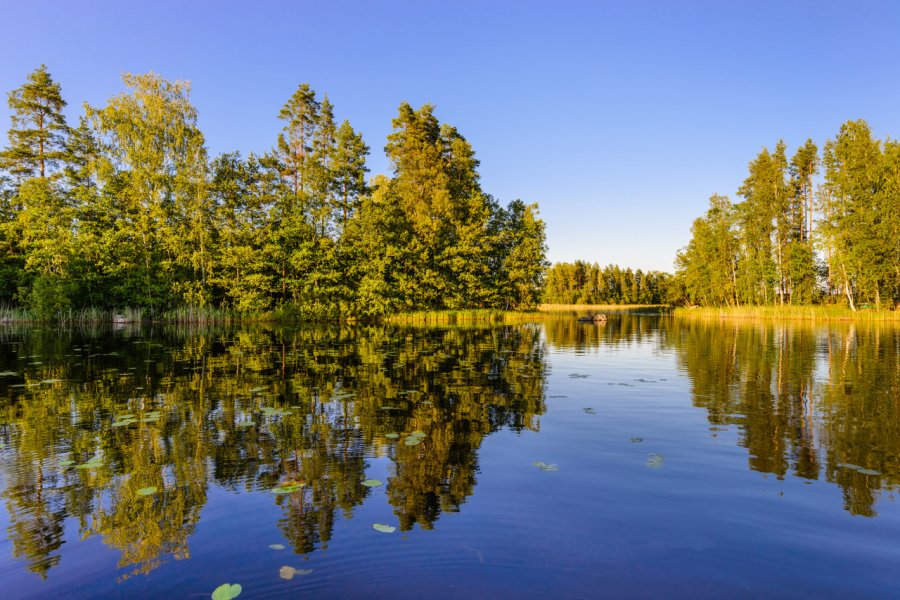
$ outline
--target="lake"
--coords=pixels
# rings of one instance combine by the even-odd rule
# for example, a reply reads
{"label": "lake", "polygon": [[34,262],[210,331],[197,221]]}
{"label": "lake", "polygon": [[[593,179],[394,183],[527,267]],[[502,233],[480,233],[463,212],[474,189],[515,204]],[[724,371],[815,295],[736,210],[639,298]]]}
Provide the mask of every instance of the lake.
{"label": "lake", "polygon": [[4,598],[204,598],[224,583],[241,584],[241,598],[297,597],[433,598],[884,597],[900,597],[900,508],[894,500],[900,479],[900,327],[872,325],[678,320],[666,315],[611,313],[607,324],[583,324],[567,313],[520,325],[433,327],[368,326],[227,328],[125,327],[115,330],[0,329],[0,570]]}

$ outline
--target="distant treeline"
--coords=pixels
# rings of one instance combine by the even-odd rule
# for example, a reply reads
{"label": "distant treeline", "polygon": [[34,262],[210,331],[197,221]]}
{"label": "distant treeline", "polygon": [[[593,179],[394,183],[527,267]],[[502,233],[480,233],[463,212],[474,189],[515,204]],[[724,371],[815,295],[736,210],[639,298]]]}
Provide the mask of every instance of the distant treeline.
{"label": "distant treeline", "polygon": [[[773,153],[764,148],[749,165],[749,174],[737,193],[743,200],[733,205],[727,197],[713,194],[706,216],[694,220],[691,242],[677,256],[672,296],[681,303],[724,306],[843,302],[854,310],[865,303],[879,308],[900,302],[900,141],[875,139],[865,120],[844,123],[835,139],[826,142],[821,158],[815,143],[809,139],[788,161],[785,144],[779,141]],[[814,184],[822,166],[825,176],[819,185]]]}
{"label": "distant treeline", "polygon": [[473,308],[525,309],[538,304],[546,266],[544,225],[535,206],[517,200],[504,207],[481,189],[474,149],[456,129],[438,121],[430,104],[416,110],[403,102],[385,148],[394,173],[366,181],[368,146],[346,120],[338,124],[327,96],[321,97],[302,83],[278,113],[284,127],[273,139],[273,150],[261,155],[230,153],[209,159],[186,82],[168,82],[156,74],[124,75],[126,91],[98,107],[86,105],[77,127],[66,123],[61,87],[42,66],[8,96],[11,118],[7,145],[0,155],[0,304],[25,306],[40,317],[79,307],[136,307],[152,313],[180,306],[211,307],[253,314],[280,308],[304,316],[379,315],[398,311]]}
{"label": "distant treeline", "polygon": [[652,271],[645,273],[640,270],[624,269],[616,265],[601,267],[595,263],[577,261],[573,263],[562,262],[553,264],[547,273],[543,302],[550,304],[662,304],[668,302],[668,284],[672,276],[664,272]]}

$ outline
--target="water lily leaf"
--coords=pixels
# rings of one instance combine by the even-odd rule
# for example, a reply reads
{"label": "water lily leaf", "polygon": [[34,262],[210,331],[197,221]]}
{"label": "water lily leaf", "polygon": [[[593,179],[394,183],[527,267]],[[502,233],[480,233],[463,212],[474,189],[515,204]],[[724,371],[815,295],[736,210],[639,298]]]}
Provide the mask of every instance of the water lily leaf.
{"label": "water lily leaf", "polygon": [[299,575],[301,576],[310,574],[314,571],[311,569],[297,569],[288,565],[280,567],[279,574],[281,578],[287,580],[291,580],[294,576]]}
{"label": "water lily leaf", "polygon": [[70,466],[75,464],[75,461],[70,459],[64,459],[60,461],[59,460],[59,465],[62,466]]}
{"label": "water lily leaf", "polygon": [[266,390],[266,388],[264,387],[256,387],[251,389],[248,391],[252,394],[258,393]]}
{"label": "water lily leaf", "polygon": [[235,424],[235,426],[241,428],[251,427],[255,425],[256,424],[252,421],[241,421]]}
{"label": "water lily leaf", "polygon": [[283,550],[285,549],[285,545],[281,544],[273,544],[269,545],[269,548],[275,550]]}
{"label": "water lily leaf", "polygon": [[426,434],[422,431],[420,430],[416,430],[409,434],[411,438],[412,437],[425,438]]}
{"label": "water lily leaf", "polygon": [[643,441],[643,438],[641,437],[632,437],[628,440],[632,443],[639,443]]}
{"label": "water lily leaf", "polygon": [[853,470],[862,474],[871,475],[881,475],[881,472],[872,469],[868,469],[864,467],[857,465],[849,463],[839,463],[837,466],[840,468],[844,468],[848,469]]}
{"label": "water lily leaf", "polygon": [[149,486],[147,487],[141,488],[136,491],[136,494],[140,496],[147,496],[155,494],[159,489],[155,486]]}
{"label": "water lily leaf", "polygon": [[554,472],[559,470],[558,465],[550,463],[546,463],[542,461],[533,461],[533,465],[539,469],[543,471],[550,472]]}
{"label": "water lily leaf", "polygon": [[417,437],[413,436],[409,436],[404,439],[404,444],[408,446],[412,446],[420,444],[422,442],[422,438]]}
{"label": "water lily leaf", "polygon": [[212,600],[231,600],[239,596],[242,591],[242,586],[239,584],[224,583],[215,589],[212,594]]}
{"label": "water lily leaf", "polygon": [[590,415],[596,414],[596,410],[590,407],[587,407],[582,410],[587,414],[592,414]]}
{"label": "water lily leaf", "polygon": [[368,487],[377,487],[383,485],[383,482],[379,480],[375,479],[368,479],[364,481],[363,480],[362,485]]}
{"label": "water lily leaf", "polygon": [[384,524],[378,523],[373,524],[373,528],[378,531],[384,533],[392,533],[396,531],[396,527]]}
{"label": "water lily leaf", "polygon": [[294,493],[304,487],[304,484],[300,483],[293,483],[289,484],[284,484],[274,488],[271,491],[272,493],[277,495]]}
{"label": "water lily leaf", "polygon": [[385,434],[385,437],[389,439],[395,439],[399,438],[399,434],[397,433],[392,433],[394,432]]}
{"label": "water lily leaf", "polygon": [[657,469],[661,468],[664,463],[664,455],[656,453],[650,453],[648,457],[646,464],[647,468]]}

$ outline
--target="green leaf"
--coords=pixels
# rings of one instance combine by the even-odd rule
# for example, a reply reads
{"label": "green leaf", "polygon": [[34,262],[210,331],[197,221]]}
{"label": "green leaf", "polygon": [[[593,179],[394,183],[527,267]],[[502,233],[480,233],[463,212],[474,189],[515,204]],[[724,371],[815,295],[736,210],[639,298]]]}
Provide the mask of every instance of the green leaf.
{"label": "green leaf", "polygon": [[410,432],[410,437],[416,437],[422,439],[426,438],[426,434],[422,431],[418,430],[411,433]]}
{"label": "green leaf", "polygon": [[300,483],[294,483],[292,484],[286,484],[273,488],[271,492],[278,495],[283,494],[289,494],[298,491],[304,487],[304,484]]}
{"label": "green leaf", "polygon": [[379,480],[375,479],[368,479],[364,481],[363,480],[362,485],[368,487],[375,487],[383,485],[383,482]]}
{"label": "green leaf", "polygon": [[155,494],[159,489],[155,486],[149,486],[147,487],[141,488],[136,491],[136,494],[140,496],[147,496]]}
{"label": "green leaf", "polygon": [[554,472],[560,470],[557,464],[546,463],[542,461],[533,461],[533,465],[539,469],[546,472]]}
{"label": "green leaf", "polygon": [[224,583],[215,589],[212,594],[212,600],[231,600],[239,596],[242,591],[242,586],[239,584]]}
{"label": "green leaf", "polygon": [[397,433],[395,433],[391,432],[393,433],[388,433],[383,437],[390,439],[395,439],[399,438],[399,434]]}
{"label": "green leaf", "polygon": [[420,444],[422,442],[422,438],[417,437],[413,436],[409,436],[404,440],[404,444],[408,446],[412,446]]}
{"label": "green leaf", "polygon": [[373,524],[373,528],[377,531],[384,533],[392,533],[396,531],[396,527],[379,523],[375,523],[377,524]]}
{"label": "green leaf", "polygon": [[285,545],[281,544],[273,544],[269,545],[269,548],[275,550],[283,550],[285,549]]}
{"label": "green leaf", "polygon": [[657,469],[662,468],[664,461],[664,455],[656,453],[650,453],[648,457],[646,464],[647,468]]}

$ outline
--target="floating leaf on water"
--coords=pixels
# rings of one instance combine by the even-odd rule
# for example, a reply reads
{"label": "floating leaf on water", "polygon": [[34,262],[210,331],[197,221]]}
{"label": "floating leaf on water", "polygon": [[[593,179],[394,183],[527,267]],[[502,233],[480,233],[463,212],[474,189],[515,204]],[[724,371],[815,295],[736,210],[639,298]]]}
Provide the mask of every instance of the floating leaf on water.
{"label": "floating leaf on water", "polygon": [[10,371],[2,371],[4,372],[0,372],[0,377],[10,377],[15,376],[18,374],[16,372]]}
{"label": "floating leaf on water", "polygon": [[533,465],[539,469],[543,471],[550,472],[554,472],[560,470],[557,464],[546,463],[542,461],[533,461]]}
{"label": "floating leaf on water", "polygon": [[212,594],[212,600],[231,600],[239,596],[242,591],[242,586],[239,584],[234,584],[226,583],[217,587]]}
{"label": "floating leaf on water", "polygon": [[868,469],[864,467],[857,465],[849,463],[839,463],[837,466],[840,468],[844,468],[848,469],[853,470],[862,474],[869,475],[881,475],[881,472],[872,469]]}
{"label": "floating leaf on water", "polygon": [[641,437],[632,437],[628,440],[632,443],[639,443],[643,441],[643,438]]}
{"label": "floating leaf on water", "polygon": [[281,544],[273,544],[269,545],[269,548],[275,550],[283,550],[285,549],[285,545]]}
{"label": "floating leaf on water", "polygon": [[147,496],[155,494],[159,489],[155,486],[149,486],[147,487],[141,488],[136,491],[136,494],[140,496]]}
{"label": "floating leaf on water", "polygon": [[301,483],[292,483],[290,484],[285,484],[275,487],[270,491],[274,494],[288,494],[293,493],[300,490],[305,485]]}
{"label": "floating leaf on water", "polygon": [[384,533],[392,533],[396,531],[396,527],[384,524],[378,523],[373,524],[373,528],[377,531]]}
{"label": "floating leaf on water", "polygon": [[70,459],[64,459],[60,461],[59,460],[59,465],[62,466],[70,466],[75,464],[75,461]]}
{"label": "floating leaf on water", "polygon": [[385,437],[389,439],[398,439],[400,434],[392,432],[390,433],[385,434]]}
{"label": "floating leaf on water", "polygon": [[114,427],[120,427],[129,425],[139,421],[136,419],[130,418],[132,419],[126,419],[114,422],[111,426]]}
{"label": "floating leaf on water", "polygon": [[130,419],[134,418],[135,414],[124,414],[116,416],[117,420],[121,420]]}
{"label": "floating leaf on water", "polygon": [[76,469],[95,469],[103,466],[102,459],[95,457],[84,463],[75,466]]}
{"label": "floating leaf on water", "polygon": [[664,455],[656,453],[650,453],[648,457],[646,464],[647,468],[657,469],[662,468],[664,461]]}
{"label": "floating leaf on water", "polygon": [[256,424],[252,421],[240,421],[234,426],[241,428],[251,427],[255,425]]}
{"label": "floating leaf on water", "polygon": [[422,442],[422,438],[421,438],[414,436],[409,436],[404,439],[404,444],[408,446],[412,446],[420,444]]}
{"label": "floating leaf on water", "polygon": [[423,439],[427,436],[426,435],[423,431],[419,430],[417,430],[410,433],[410,437],[415,437]]}
{"label": "floating leaf on water", "polygon": [[596,414],[596,410],[590,407],[587,407],[582,410],[587,414]]}
{"label": "floating leaf on water", "polygon": [[578,379],[588,378],[590,376],[586,374],[571,373],[570,375],[569,373],[569,378]]}
{"label": "floating leaf on water", "polygon": [[293,567],[289,566],[282,566],[279,571],[279,574],[281,578],[286,580],[290,580],[297,575],[301,576],[310,574],[314,571],[311,569],[297,569]]}
{"label": "floating leaf on water", "polygon": [[266,390],[266,388],[264,387],[256,387],[251,389],[248,391],[252,394],[258,393]]}
{"label": "floating leaf on water", "polygon": [[368,479],[364,481],[363,480],[362,485],[368,487],[375,487],[383,485],[383,482],[379,480],[375,479]]}

